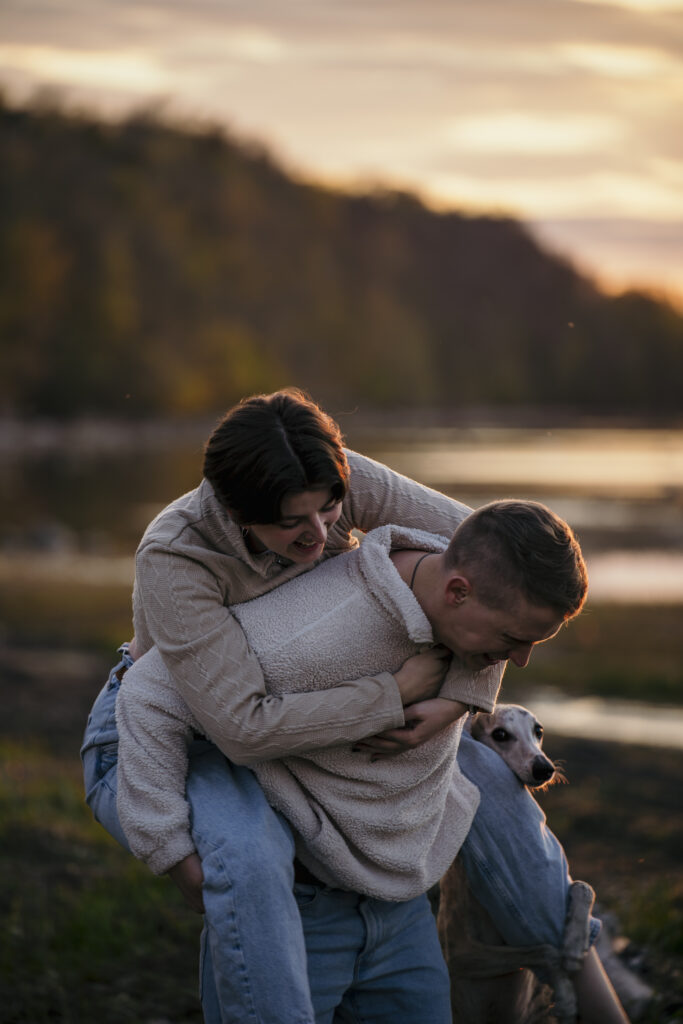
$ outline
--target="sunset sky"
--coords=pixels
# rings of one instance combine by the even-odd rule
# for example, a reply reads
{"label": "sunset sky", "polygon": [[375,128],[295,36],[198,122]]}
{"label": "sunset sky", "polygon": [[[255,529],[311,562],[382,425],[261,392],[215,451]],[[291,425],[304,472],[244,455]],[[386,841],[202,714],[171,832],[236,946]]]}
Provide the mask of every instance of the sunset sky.
{"label": "sunset sky", "polygon": [[439,207],[512,214],[530,223],[543,240],[610,285],[640,284],[656,287],[683,305],[683,0],[295,0],[3,0],[0,9],[0,80],[10,98],[25,99],[41,85],[55,85],[64,97],[114,114],[163,99],[167,111],[216,120],[239,134],[263,141],[286,166],[307,177],[352,186],[383,183],[412,189]]}

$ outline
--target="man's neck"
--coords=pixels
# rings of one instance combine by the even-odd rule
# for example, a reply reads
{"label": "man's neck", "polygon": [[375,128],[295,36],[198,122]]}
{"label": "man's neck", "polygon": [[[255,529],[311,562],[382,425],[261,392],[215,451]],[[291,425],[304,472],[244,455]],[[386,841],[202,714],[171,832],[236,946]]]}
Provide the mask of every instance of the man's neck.
{"label": "man's neck", "polygon": [[428,568],[428,561],[438,557],[437,553],[413,549],[400,549],[391,552],[390,557],[403,581],[415,593],[415,587],[420,575],[424,576]]}

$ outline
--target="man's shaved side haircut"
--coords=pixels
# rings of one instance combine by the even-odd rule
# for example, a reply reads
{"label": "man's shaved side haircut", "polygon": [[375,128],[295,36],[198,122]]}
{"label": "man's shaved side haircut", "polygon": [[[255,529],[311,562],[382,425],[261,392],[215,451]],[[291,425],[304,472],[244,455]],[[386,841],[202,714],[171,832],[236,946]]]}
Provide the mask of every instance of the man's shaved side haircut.
{"label": "man's shaved side haircut", "polygon": [[447,568],[459,570],[470,579],[476,598],[490,607],[500,608],[508,602],[512,590],[520,590],[530,603],[556,609],[566,621],[579,614],[586,597],[588,582],[587,571],[578,540],[567,523],[540,502],[503,500],[489,503],[470,514],[457,528],[445,555]]}

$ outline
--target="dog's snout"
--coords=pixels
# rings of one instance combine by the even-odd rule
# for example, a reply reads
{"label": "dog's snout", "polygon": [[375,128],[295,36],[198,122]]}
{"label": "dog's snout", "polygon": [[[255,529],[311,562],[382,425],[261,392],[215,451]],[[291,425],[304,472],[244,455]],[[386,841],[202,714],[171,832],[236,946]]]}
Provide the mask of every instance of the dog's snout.
{"label": "dog's snout", "polygon": [[546,758],[539,755],[534,759],[532,767],[532,774],[535,781],[539,783],[547,782],[551,778],[555,771],[555,766]]}

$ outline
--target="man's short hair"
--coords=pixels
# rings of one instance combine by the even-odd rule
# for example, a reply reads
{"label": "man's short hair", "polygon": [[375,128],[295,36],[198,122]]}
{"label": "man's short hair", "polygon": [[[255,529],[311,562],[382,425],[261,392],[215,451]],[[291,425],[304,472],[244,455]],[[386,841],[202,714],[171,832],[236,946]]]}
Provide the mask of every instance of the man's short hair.
{"label": "man's short hair", "polygon": [[446,552],[446,566],[450,569],[456,568],[470,579],[475,595],[484,604],[498,609],[508,603],[513,590],[519,590],[531,604],[554,608],[567,620],[578,614],[586,598],[588,581],[586,568],[578,541],[568,524],[541,503],[511,499],[492,502],[471,513],[457,528]]}
{"label": "man's short hair", "polygon": [[257,395],[243,400],[222,418],[205,446],[203,472],[219,500],[241,525],[274,523],[280,518],[282,501],[286,494],[321,488],[329,488],[335,500],[341,501],[347,492],[350,474],[339,426],[301,390],[290,388],[267,395]]}

